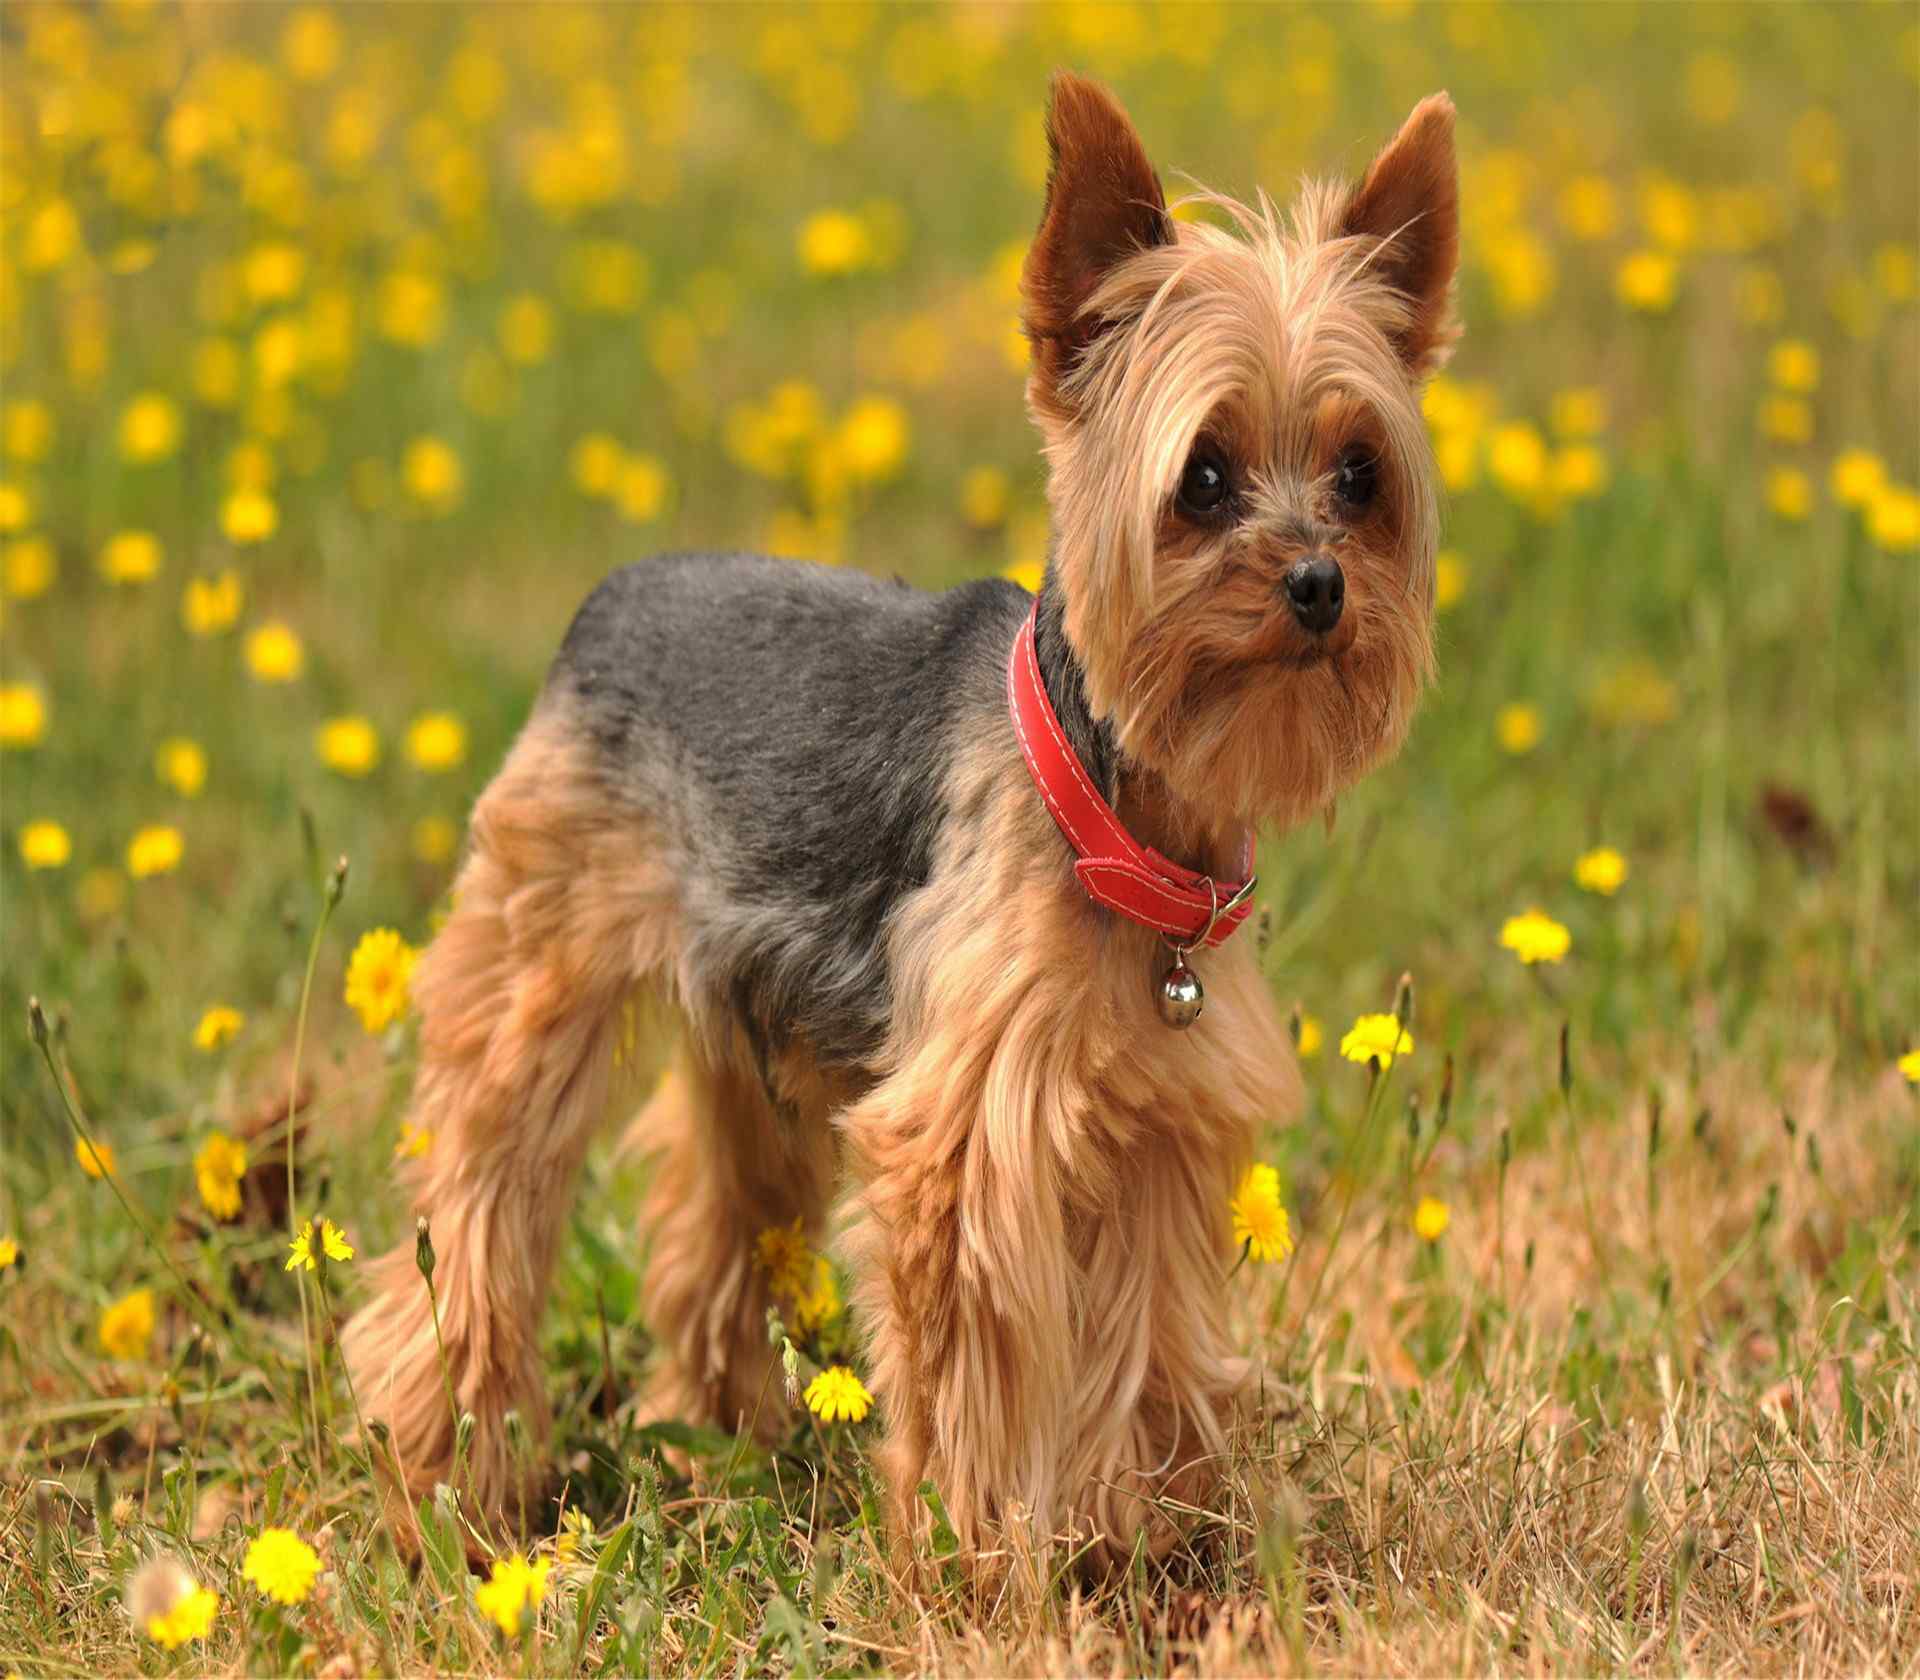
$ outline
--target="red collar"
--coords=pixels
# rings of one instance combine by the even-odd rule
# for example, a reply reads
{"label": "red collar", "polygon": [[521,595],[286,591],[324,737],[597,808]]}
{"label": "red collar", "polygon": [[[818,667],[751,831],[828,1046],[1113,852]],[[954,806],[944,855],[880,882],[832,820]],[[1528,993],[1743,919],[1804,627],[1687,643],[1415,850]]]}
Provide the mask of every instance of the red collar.
{"label": "red collar", "polygon": [[1061,727],[1041,676],[1035,646],[1038,601],[1014,641],[1008,664],[1008,706],[1025,762],[1053,819],[1078,856],[1074,873],[1094,902],[1164,935],[1180,949],[1220,945],[1252,913],[1253,840],[1246,839],[1242,880],[1217,881],[1182,866],[1133,838],[1092,782]]}

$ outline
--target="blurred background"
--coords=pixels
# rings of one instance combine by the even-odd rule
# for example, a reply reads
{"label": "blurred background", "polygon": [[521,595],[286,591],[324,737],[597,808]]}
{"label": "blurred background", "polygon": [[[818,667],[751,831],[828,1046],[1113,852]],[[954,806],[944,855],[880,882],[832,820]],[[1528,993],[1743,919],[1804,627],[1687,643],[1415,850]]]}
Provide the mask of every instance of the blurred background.
{"label": "blurred background", "polygon": [[[1427,401],[1450,507],[1440,583],[1441,681],[1403,758],[1346,801],[1338,824],[1269,847],[1270,972],[1326,1067],[1340,1025],[1416,975],[1422,1047],[1460,1057],[1463,1136],[1489,1136],[1513,1067],[1539,1067],[1566,1016],[1625,1101],[1657,1073],[1739,1053],[1763,1089],[1812,1064],[1886,1080],[1920,1024],[1916,316],[1920,30],[1910,5],[1147,4],[907,6],[10,4],[0,16],[0,791],[6,1224],[72,1167],[47,1082],[26,1076],[25,994],[56,1000],[84,1086],[135,1167],[184,1175],[183,1139],[283,1072],[322,858],[351,858],[349,892],[314,990],[318,1066],[358,1070],[340,1117],[395,1125],[405,1046],[364,1036],[340,999],[350,941],[382,923],[423,944],[450,879],[466,810],[520,723],[575,605],[608,568],[666,546],[759,547],[939,584],[1005,571],[1033,581],[1047,546],[1036,441],[1024,418],[1015,278],[1041,202],[1046,75],[1072,65],[1116,87],[1169,180],[1286,197],[1302,173],[1357,174],[1419,96],[1445,86],[1458,102],[1466,227],[1460,352]],[[1536,905],[1570,931],[1563,961],[1524,965],[1498,943],[1504,919]],[[195,1034],[215,1005],[241,1017],[235,1033]]]}

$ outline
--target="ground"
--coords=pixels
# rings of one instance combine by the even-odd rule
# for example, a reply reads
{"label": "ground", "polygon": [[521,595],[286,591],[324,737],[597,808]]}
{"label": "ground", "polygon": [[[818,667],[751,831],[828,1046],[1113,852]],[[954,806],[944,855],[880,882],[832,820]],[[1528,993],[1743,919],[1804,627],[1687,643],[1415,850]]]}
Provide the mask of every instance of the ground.
{"label": "ground", "polygon": [[[222,8],[16,3],[0,19],[0,944],[0,1673],[623,1671],[1911,1673],[1920,1663],[1920,1060],[1916,307],[1920,32],[1910,7],[1412,7]],[[1359,167],[1420,96],[1445,85],[1461,110],[1467,336],[1427,403],[1448,495],[1436,687],[1404,753],[1319,825],[1265,844],[1263,965],[1300,1032],[1308,1102],[1261,1137],[1297,1247],[1231,1281],[1260,1402],[1217,1510],[1175,1513],[1190,1537],[1171,1559],[1089,1586],[1060,1551],[1023,1554],[984,1597],[936,1553],[907,1568],[879,1530],[866,1422],[808,1422],[777,1453],[634,1418],[650,1340],[637,1303],[639,1162],[595,1154],[546,1321],[558,1499],[526,1518],[540,1602],[516,1576],[480,1595],[460,1510],[428,1502],[415,1566],[362,1460],[332,1333],[363,1289],[356,1267],[408,1231],[391,1176],[417,1047],[403,988],[349,962],[369,932],[431,938],[468,806],[513,737],[575,603],[608,567],[660,547],[754,545],[940,584],[1039,564],[1046,537],[1011,283],[1039,207],[1044,76],[1065,63],[1115,85],[1165,171],[1241,193]],[[1340,1054],[1349,1027],[1398,1003],[1412,1044],[1381,1074]],[[860,1357],[846,1315],[794,1334],[797,1378]],[[1531,908],[1567,933],[1564,953],[1525,964],[1501,932]],[[289,1240],[326,1217],[356,1253],[289,1273]],[[297,1196],[285,1198],[289,1093],[297,1093]],[[643,1088],[663,1049],[642,1033],[627,1053]]]}

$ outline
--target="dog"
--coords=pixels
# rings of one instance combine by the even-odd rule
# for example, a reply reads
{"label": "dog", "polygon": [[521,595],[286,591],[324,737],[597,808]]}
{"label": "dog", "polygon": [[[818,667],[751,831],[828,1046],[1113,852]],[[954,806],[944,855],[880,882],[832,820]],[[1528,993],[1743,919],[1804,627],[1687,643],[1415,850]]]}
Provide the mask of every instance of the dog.
{"label": "dog", "polygon": [[[1438,494],[1419,390],[1450,352],[1459,228],[1451,101],[1424,100],[1355,186],[1307,185],[1290,213],[1203,193],[1176,219],[1129,118],[1098,84],[1062,73],[1052,84],[1045,208],[1022,273],[1031,412],[1047,458],[1052,549],[1038,597],[1003,579],[932,594],[843,570],[748,555],[669,555],[614,571],[578,610],[527,725],[475,808],[450,918],[419,963],[420,1061],[410,1115],[434,1143],[400,1170],[437,1248],[440,1331],[457,1406],[475,1419],[464,1472],[479,1508],[501,1514],[524,1483],[506,1417],[547,1421],[537,1334],[558,1240],[636,995],[657,1000],[677,1029],[673,1064],[635,1126],[657,1160],[644,1205],[644,1315],[659,1348],[649,1412],[780,1438],[789,1424],[766,1325],[774,1296],[755,1241],[776,1226],[820,1239],[841,1182],[851,1185],[843,1247],[884,1431],[877,1455],[899,1531],[927,1520],[916,1490],[930,1477],[962,1546],[978,1553],[1019,1521],[1046,1536],[1072,1527],[1123,1558],[1169,1500],[1198,1503],[1217,1487],[1250,1370],[1228,1327],[1229,1199],[1259,1129],[1298,1108],[1299,1071],[1248,936],[1253,831],[1301,824],[1400,747],[1431,667]],[[356,1387],[415,1492],[453,1474],[456,1437],[412,1240],[383,1257],[343,1341]]]}

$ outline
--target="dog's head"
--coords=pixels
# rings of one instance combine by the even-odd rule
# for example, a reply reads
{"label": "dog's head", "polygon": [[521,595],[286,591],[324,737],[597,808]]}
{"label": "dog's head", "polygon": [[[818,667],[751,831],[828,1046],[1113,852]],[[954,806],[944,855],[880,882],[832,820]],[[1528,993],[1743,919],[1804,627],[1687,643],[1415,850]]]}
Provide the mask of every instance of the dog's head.
{"label": "dog's head", "polygon": [[1452,104],[1443,93],[1420,103],[1356,188],[1308,186],[1285,218],[1263,197],[1255,209],[1206,193],[1195,199],[1233,227],[1173,219],[1138,137],[1121,108],[1096,84],[1066,74],[1055,78],[1048,126],[1052,163],[1043,218],[1023,272],[1025,319],[1033,350],[1028,404],[1045,438],[1054,529],[1051,584],[1064,594],[1067,637],[1085,670],[1088,699],[1130,759],[1158,773],[1178,796],[1227,817],[1292,824],[1313,813],[1401,745],[1432,662],[1431,624],[1438,493],[1418,393],[1456,335],[1449,304],[1459,240]]}

